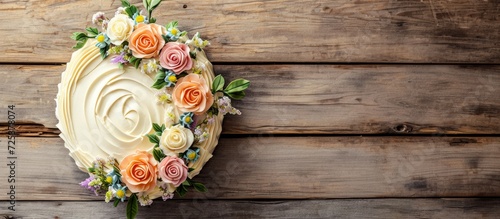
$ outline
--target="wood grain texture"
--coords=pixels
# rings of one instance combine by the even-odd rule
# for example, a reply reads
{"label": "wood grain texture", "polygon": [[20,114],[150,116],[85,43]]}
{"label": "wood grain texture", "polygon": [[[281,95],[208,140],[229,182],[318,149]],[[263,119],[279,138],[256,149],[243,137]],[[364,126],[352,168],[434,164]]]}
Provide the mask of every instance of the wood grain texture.
{"label": "wood grain texture", "polygon": [[[216,73],[224,75],[227,79],[248,78],[252,83],[244,101],[235,101],[234,105],[244,113],[240,116],[227,116],[224,125],[224,133],[229,134],[345,134],[382,134],[391,133],[414,134],[500,134],[500,104],[499,100],[500,66],[438,65],[215,65]],[[6,115],[7,105],[15,104],[16,117],[18,124],[28,124],[17,128],[21,136],[53,136],[59,132],[55,127],[57,120],[54,113],[57,88],[64,66],[44,66],[4,65],[0,68],[0,82],[5,85],[0,88],[0,114]],[[0,119],[0,132],[5,134],[7,117],[3,115]]]}
{"label": "wood grain texture", "polygon": [[[423,197],[500,197],[500,138],[490,137],[315,137],[248,137],[246,138],[222,138],[213,157],[195,179],[205,184],[210,191],[206,193],[191,192],[187,199],[293,199],[338,198]],[[16,138],[16,200],[103,200],[91,192],[83,189],[77,184],[85,179],[87,174],[79,171],[64,147],[61,138]],[[1,180],[0,194],[7,194],[7,180]],[[0,150],[0,162],[6,164],[7,150]],[[7,179],[7,171],[1,171],[0,179]],[[7,196],[0,196],[0,200],[6,200]]]}
{"label": "wood grain texture", "polygon": [[[269,201],[233,200],[172,200],[165,202],[157,201],[150,207],[139,207],[138,218],[260,218],[375,218],[455,218],[459,219],[488,218],[497,218],[500,213],[500,203],[499,199],[363,199],[340,199],[336,200],[281,200]],[[23,201],[18,203],[17,212],[0,211],[0,216],[12,216],[12,219],[31,218],[107,218],[112,219],[124,217],[125,205],[121,204],[115,209],[111,205],[96,201],[74,202],[51,201],[47,202],[33,202]]]}
{"label": "wood grain texture", "polygon": [[[480,63],[500,63],[500,5],[498,1],[440,0],[425,1],[417,0],[360,0],[356,1],[346,0],[329,1],[325,0],[303,0],[299,2],[283,0],[255,1],[241,0],[177,0],[165,2],[155,13],[158,22],[164,24],[173,19],[180,21],[180,27],[192,33],[199,32],[213,43],[208,52],[211,60],[217,62],[357,62]],[[5,1],[0,4],[3,20],[0,32],[0,62],[27,62],[61,63],[68,61],[73,43],[69,37],[73,31],[81,31],[85,26],[90,26],[93,13],[100,11],[106,12],[108,16],[112,16],[116,8],[120,5],[119,1],[99,1],[24,0],[20,1]],[[142,0],[132,0],[137,6]]]}

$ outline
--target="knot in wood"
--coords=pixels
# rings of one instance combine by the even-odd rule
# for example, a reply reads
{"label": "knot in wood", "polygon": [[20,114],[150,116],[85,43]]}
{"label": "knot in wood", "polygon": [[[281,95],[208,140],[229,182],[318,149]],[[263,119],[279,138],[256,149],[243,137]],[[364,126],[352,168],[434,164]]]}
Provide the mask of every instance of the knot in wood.
{"label": "knot in wood", "polygon": [[409,133],[411,132],[413,128],[409,125],[405,124],[401,124],[394,126],[392,129],[397,133]]}

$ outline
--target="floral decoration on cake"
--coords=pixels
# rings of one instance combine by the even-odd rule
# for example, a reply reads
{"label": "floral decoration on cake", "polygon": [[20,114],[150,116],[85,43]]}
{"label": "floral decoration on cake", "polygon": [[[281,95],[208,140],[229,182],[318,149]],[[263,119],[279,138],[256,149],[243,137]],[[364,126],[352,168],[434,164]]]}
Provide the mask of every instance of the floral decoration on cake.
{"label": "floral decoration on cake", "polygon": [[140,206],[152,205],[153,199],[161,197],[165,201],[177,195],[184,196],[189,190],[206,191],[207,187],[193,179],[212,155],[220,134],[223,117],[227,114],[242,114],[239,110],[231,106],[231,100],[242,100],[250,82],[244,79],[237,79],[226,84],[222,75],[214,76],[212,66],[202,49],[211,44],[197,33],[188,39],[188,32],[180,30],[176,21],[163,25],[157,24],[152,14],[162,0],[143,0],[144,11],[126,0],[121,0],[122,5],[111,17],[99,11],[92,16],[92,22],[97,27],[87,27],[85,32],[76,32],[71,37],[76,40],[75,51],[62,77],[57,98],[56,114],[63,139],[78,167],[90,176],[79,184],[97,195],[103,195],[105,202],[113,202],[115,207],[127,199],[127,218],[134,218]]}

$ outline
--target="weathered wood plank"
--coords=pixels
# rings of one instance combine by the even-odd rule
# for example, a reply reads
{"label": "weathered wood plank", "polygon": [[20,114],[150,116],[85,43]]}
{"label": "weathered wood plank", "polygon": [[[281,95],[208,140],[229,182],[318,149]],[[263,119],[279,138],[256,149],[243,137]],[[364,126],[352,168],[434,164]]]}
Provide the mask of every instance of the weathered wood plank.
{"label": "weathered wood plank", "polygon": [[[500,197],[500,138],[490,137],[417,137],[268,137],[222,138],[213,158],[208,163],[196,180],[205,183],[210,192],[200,194],[194,192],[186,198],[233,199],[258,199],[262,198],[285,199],[324,198],[422,197]],[[62,140],[57,138],[17,138],[15,180],[16,200],[103,200],[79,186],[79,182],[85,179],[86,175],[78,170],[64,148]],[[0,180],[0,194],[8,194],[7,180]],[[1,163],[6,163],[7,150],[0,150]],[[1,171],[0,179],[7,179],[7,171]],[[8,196],[2,195],[0,199],[5,201]]]}
{"label": "weathered wood plank", "polygon": [[[426,1],[414,0],[392,1],[383,0],[355,1],[348,0],[326,1],[309,0],[295,1],[278,0],[262,1],[234,0],[208,0],[204,1],[186,0],[167,1],[155,12],[159,22],[165,23],[173,19],[180,21],[180,27],[193,33],[199,31],[212,42],[209,53],[212,61],[219,62],[364,62],[477,63],[500,63],[500,5],[498,1],[440,0]],[[0,5],[3,21],[0,30],[0,37],[5,40],[0,41],[0,62],[36,62],[59,63],[68,61],[73,43],[69,37],[72,32],[81,31],[86,26],[90,26],[92,14],[98,11],[103,11],[112,16],[120,1],[107,2],[87,0],[75,1],[42,0],[5,1]],[[138,5],[142,0],[132,0]]]}
{"label": "weathered wood plank", "polygon": [[[166,202],[156,201],[150,208],[140,207],[138,218],[270,218],[406,218],[497,218],[500,213],[500,199],[338,199],[336,200],[286,200],[264,201],[232,200],[171,200]],[[40,202],[31,202],[23,201],[18,203],[16,212],[9,212],[3,209],[0,216],[11,216],[15,219],[22,218],[123,218],[125,210],[125,205],[121,204],[116,208],[102,202],[91,201],[81,202],[62,202],[58,201]]]}
{"label": "weathered wood plank", "polygon": [[[500,66],[496,65],[467,66],[457,65],[259,65],[215,65],[216,73],[231,79],[243,77],[253,81],[244,101],[235,101],[234,105],[243,111],[243,116],[228,116],[225,121],[224,134],[293,134],[297,133],[348,134],[372,134],[395,133],[426,134],[444,133],[453,134],[500,134],[500,101],[499,96]],[[53,135],[58,133],[54,128],[57,122],[54,112],[57,88],[64,66],[43,66],[1,65],[0,70],[0,81],[4,86],[0,87],[0,115],[6,115],[6,105],[15,104],[18,124],[43,124],[46,128],[31,125],[18,128],[22,135]],[[6,133],[7,116],[0,116],[0,133]]]}

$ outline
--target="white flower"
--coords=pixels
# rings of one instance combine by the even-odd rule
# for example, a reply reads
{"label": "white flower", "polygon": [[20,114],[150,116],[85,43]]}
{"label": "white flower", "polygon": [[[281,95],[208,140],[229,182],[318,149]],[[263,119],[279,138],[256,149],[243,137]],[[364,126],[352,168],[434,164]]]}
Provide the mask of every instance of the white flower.
{"label": "white flower", "polygon": [[105,14],[102,12],[99,12],[95,13],[92,17],[92,23],[94,24],[98,24],[104,21],[105,19],[106,21]]}
{"label": "white flower", "polygon": [[111,19],[107,25],[106,33],[108,37],[109,37],[112,44],[117,45],[121,45],[132,33],[134,29],[134,22],[133,20],[129,18],[129,16],[123,14],[119,14],[117,15]]}
{"label": "white flower", "polygon": [[180,125],[176,125],[165,129],[161,136],[160,143],[160,147],[166,155],[175,156],[179,153],[181,153],[185,151],[192,145],[194,140],[194,136],[191,130],[187,129]]}
{"label": "white flower", "polygon": [[163,91],[158,91],[156,94],[157,100],[157,104],[161,105],[167,103],[172,103],[171,95],[166,92],[164,91],[166,90],[161,90]]}
{"label": "white flower", "polygon": [[153,59],[144,59],[146,60],[142,60],[141,71],[142,73],[147,74],[153,74],[157,73],[157,72],[160,68],[160,66],[157,60]]}
{"label": "white flower", "polygon": [[138,198],[138,200],[141,206],[148,206],[152,204],[153,202],[153,201],[149,196],[149,195],[143,193],[139,193]]}
{"label": "white flower", "polygon": [[191,40],[187,40],[186,43],[186,44],[193,47],[202,49],[207,46],[210,45],[209,41],[201,39],[200,36],[201,35],[197,32],[193,37]]}
{"label": "white flower", "polygon": [[241,115],[241,112],[237,109],[231,106],[231,99],[228,98],[230,97],[224,96],[223,97],[218,99],[217,103],[219,111],[220,114],[225,115],[228,113],[234,115]]}
{"label": "white flower", "polygon": [[174,197],[174,193],[176,189],[176,188],[173,184],[169,183],[161,182],[159,187],[162,192],[163,192],[162,197],[163,201],[165,201]]}
{"label": "white flower", "polygon": [[127,14],[125,10],[125,7],[119,7],[115,13],[115,16],[121,14],[125,14],[126,15]]}
{"label": "white flower", "polygon": [[197,143],[201,143],[205,141],[209,136],[208,129],[206,125],[199,125],[201,126],[197,126],[194,132],[195,138],[197,141]]}

